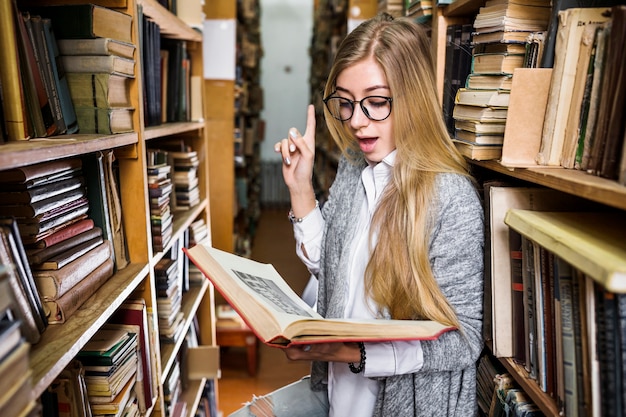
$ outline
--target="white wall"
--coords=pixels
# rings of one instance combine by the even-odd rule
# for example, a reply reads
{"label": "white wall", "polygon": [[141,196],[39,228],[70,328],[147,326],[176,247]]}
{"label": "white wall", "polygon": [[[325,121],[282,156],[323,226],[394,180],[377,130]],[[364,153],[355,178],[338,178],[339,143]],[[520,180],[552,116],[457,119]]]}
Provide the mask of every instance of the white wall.
{"label": "white wall", "polygon": [[313,0],[260,0],[261,14],[261,37],[264,54],[261,60],[261,82],[264,93],[264,108],[260,117],[266,121],[265,137],[261,147],[261,157],[262,161],[279,160],[280,156],[273,151],[273,144],[287,136],[289,128],[295,127],[304,133],[306,122],[306,108],[309,103],[309,81],[310,63],[309,50],[312,36],[313,14]]}

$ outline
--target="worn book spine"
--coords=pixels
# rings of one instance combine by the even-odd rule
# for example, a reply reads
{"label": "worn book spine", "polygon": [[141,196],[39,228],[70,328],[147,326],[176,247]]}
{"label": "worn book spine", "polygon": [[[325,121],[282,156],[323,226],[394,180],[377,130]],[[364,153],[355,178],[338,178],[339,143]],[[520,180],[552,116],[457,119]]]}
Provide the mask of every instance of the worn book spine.
{"label": "worn book spine", "polygon": [[[4,19],[2,26],[0,24],[0,83],[2,86],[3,104],[2,108],[8,141],[25,140],[29,138],[28,126],[26,120],[26,108],[23,94],[21,74],[19,68],[20,65],[16,40],[16,23],[13,18]],[[14,6],[14,2],[4,1],[0,3],[0,15],[5,16],[15,16]]]}
{"label": "worn book spine", "polygon": [[32,218],[44,215],[56,209],[62,208],[64,206],[81,198],[85,193],[84,189],[76,188],[37,202],[24,204],[0,205],[0,215],[5,216],[12,216],[18,218]]}
{"label": "worn book spine", "polygon": [[53,197],[78,188],[83,185],[83,181],[82,177],[76,177],[72,178],[66,179],[60,181],[56,181],[29,189],[21,191],[0,191],[0,204],[3,205],[35,203],[42,200]]}
{"label": "worn book spine", "polygon": [[23,54],[23,73],[27,78],[27,84],[31,95],[27,98],[30,100],[32,110],[30,114],[34,119],[36,123],[34,124],[36,136],[41,137],[52,135],[56,132],[57,128],[54,118],[51,105],[46,92],[43,76],[38,65],[33,43],[28,33],[27,23],[29,22],[29,16],[19,13],[18,19],[19,35],[21,43],[21,50]]}
{"label": "worn book spine", "polygon": [[108,37],[128,42],[132,42],[131,34],[132,24],[132,17],[126,14],[116,10],[92,4],[68,4],[43,7],[32,8],[32,12],[52,19],[56,31],[59,39],[65,39]]}
{"label": "worn book spine", "polygon": [[31,265],[37,265],[76,246],[81,243],[97,237],[101,236],[102,232],[100,228],[92,228],[46,248],[36,249],[26,249],[28,258]]}
{"label": "worn book spine", "polygon": [[33,265],[33,269],[38,271],[49,270],[58,270],[63,268],[73,261],[85,254],[99,245],[103,243],[102,236],[98,236],[83,242],[41,263]]}
{"label": "worn book spine", "polygon": [[71,97],[65,70],[60,63],[60,53],[52,26],[51,19],[42,19],[45,40],[51,63],[53,80],[58,92],[63,120],[66,129],[65,133],[70,134],[77,133],[79,128],[74,108]]}
{"label": "worn book spine", "polygon": [[48,248],[54,245],[79,234],[88,230],[94,227],[94,221],[90,218],[85,218],[66,226],[51,234],[40,239],[32,244],[26,245],[30,248]]}
{"label": "worn book spine", "polygon": [[116,55],[131,59],[134,59],[135,44],[123,42],[109,38],[81,38],[79,39],[59,39],[58,44],[60,51],[63,55]]}
{"label": "worn book spine", "polygon": [[83,55],[79,56],[61,55],[61,59],[66,71],[70,72],[85,73],[104,72],[104,73],[125,75],[130,77],[134,77],[134,60],[122,57],[111,55]]}
{"label": "worn book spine", "polygon": [[39,237],[47,236],[47,234],[60,228],[65,224],[78,219],[86,214],[88,210],[88,203],[86,199],[81,199],[81,204],[77,205],[72,204],[67,206],[67,210],[64,209],[60,214],[47,220],[39,222],[39,221],[19,223],[19,228],[21,233],[24,238],[38,240]]}
{"label": "worn book spine", "polygon": [[[45,39],[44,28],[41,16],[31,15],[27,21],[27,28],[33,47],[39,70],[41,74],[47,96],[49,101],[56,127],[54,134],[65,134],[66,128],[62,113],[58,89],[55,81],[52,67],[53,63],[51,60],[48,49],[48,45]],[[54,62],[55,67],[57,62]]]}
{"label": "worn book spine", "polygon": [[66,322],[84,302],[94,294],[113,274],[113,261],[108,258],[105,262],[84,278],[61,297],[55,300],[48,300],[44,302],[50,313],[49,324],[61,324]]}
{"label": "worn book spine", "polygon": [[82,165],[80,159],[76,158],[71,158],[41,163],[3,171],[0,177],[0,183],[24,183],[35,179],[52,175],[61,172],[72,170],[80,169]]}

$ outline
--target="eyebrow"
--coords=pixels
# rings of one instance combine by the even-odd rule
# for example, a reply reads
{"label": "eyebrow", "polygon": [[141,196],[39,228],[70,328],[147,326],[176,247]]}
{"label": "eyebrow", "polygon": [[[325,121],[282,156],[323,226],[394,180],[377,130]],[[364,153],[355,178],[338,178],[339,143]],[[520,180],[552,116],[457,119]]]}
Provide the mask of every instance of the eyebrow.
{"label": "eyebrow", "polygon": [[[370,92],[375,90],[382,89],[390,90],[390,88],[388,86],[384,85],[373,85],[375,86],[371,86],[365,89],[365,91]],[[335,89],[337,91],[341,91],[343,92],[353,94],[347,89],[343,88],[339,86],[336,86]]]}

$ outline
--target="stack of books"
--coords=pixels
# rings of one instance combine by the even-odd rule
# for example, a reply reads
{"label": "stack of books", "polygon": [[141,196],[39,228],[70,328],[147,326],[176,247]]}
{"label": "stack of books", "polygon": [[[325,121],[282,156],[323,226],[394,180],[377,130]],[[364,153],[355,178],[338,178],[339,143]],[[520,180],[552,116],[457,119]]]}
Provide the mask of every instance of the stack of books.
{"label": "stack of books", "polygon": [[91,411],[94,416],[120,415],[131,401],[136,402],[134,387],[138,372],[138,334],[129,332],[124,326],[109,325],[99,330],[78,354],[77,359],[83,365],[85,373],[85,382]]}
{"label": "stack of books", "polygon": [[181,365],[179,360],[177,357],[163,385],[163,392],[166,411],[168,416],[175,416],[174,412],[176,411],[176,404],[178,404],[182,392],[181,369]]}
{"label": "stack of books", "polygon": [[175,210],[187,210],[193,206],[199,204],[200,200],[200,194],[198,174],[199,160],[197,152],[192,150],[184,151],[168,151],[168,155],[170,163],[173,169],[173,178],[175,199],[172,200]]}
{"label": "stack of books", "polygon": [[173,204],[171,196],[173,188],[171,176],[172,168],[168,163],[168,157],[167,152],[157,149],[152,149],[147,151],[148,163],[147,168],[151,226],[153,246],[153,249],[158,252],[162,252],[171,240],[173,227],[172,222],[173,218],[172,214],[171,205]]}
{"label": "stack of books", "polygon": [[60,59],[65,70],[71,98],[76,114],[80,133],[109,134],[121,133],[133,131],[133,108],[130,102],[128,91],[130,82],[135,75],[135,46],[131,41],[132,17],[119,11],[91,4],[40,7],[36,9],[38,13],[50,19],[57,38]]}
{"label": "stack of books", "polygon": [[181,265],[183,258],[182,253],[177,245],[174,245],[163,258],[159,261],[155,267],[155,275],[156,281],[158,317],[159,335],[162,343],[175,343],[180,338],[183,328],[182,297],[183,293],[182,270]]}
{"label": "stack of books", "polygon": [[457,91],[453,112],[454,126],[454,141],[461,153],[472,159],[499,159],[501,155],[513,73],[516,68],[521,68],[527,65],[527,45],[529,37],[546,30],[550,19],[551,10],[549,0],[489,0],[480,9],[473,24],[475,32],[471,35],[473,47],[470,73],[466,79],[465,86]]}
{"label": "stack of books", "polygon": [[416,22],[423,23],[430,21],[432,19],[433,9],[433,0],[408,0],[407,2],[405,15],[415,20]]}
{"label": "stack of books", "polygon": [[[74,158],[20,168],[5,173],[3,180],[2,202],[0,206],[0,215],[12,217],[19,230],[20,242],[14,242],[26,255],[28,269],[21,268],[33,281],[44,308],[50,314],[46,317],[48,324],[63,323],[114,273],[114,255],[108,232],[103,232],[108,214],[102,186],[89,187],[94,193],[88,193],[83,175],[82,159]],[[100,177],[89,176],[89,180],[100,182]]]}
{"label": "stack of books", "polygon": [[17,312],[19,306],[11,288],[8,265],[4,264],[0,266],[0,374],[4,376],[0,381],[0,415],[7,416],[18,415],[28,417],[38,415],[34,399],[31,398],[32,382],[32,372],[29,365],[29,345],[24,339],[20,327],[20,323]]}

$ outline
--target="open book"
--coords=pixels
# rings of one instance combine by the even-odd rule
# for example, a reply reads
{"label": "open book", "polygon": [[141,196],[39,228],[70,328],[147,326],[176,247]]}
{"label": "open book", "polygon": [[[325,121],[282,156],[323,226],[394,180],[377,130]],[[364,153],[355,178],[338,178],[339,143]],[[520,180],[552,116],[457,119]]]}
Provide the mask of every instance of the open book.
{"label": "open book", "polygon": [[261,263],[204,245],[200,244],[184,250],[188,257],[209,279],[228,302],[240,315],[261,341],[268,345],[276,347],[287,347],[293,345],[327,342],[360,341],[420,340],[430,340],[438,338],[441,334],[454,328],[433,321],[335,319],[325,319],[301,299],[289,286],[271,264]]}

